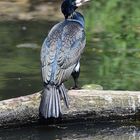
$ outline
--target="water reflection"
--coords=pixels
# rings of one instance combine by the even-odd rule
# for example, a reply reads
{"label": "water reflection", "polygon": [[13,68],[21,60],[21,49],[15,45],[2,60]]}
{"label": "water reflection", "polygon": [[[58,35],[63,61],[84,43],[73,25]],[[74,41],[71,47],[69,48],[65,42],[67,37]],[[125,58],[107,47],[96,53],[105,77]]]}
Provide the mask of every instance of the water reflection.
{"label": "water reflection", "polygon": [[7,22],[0,22],[0,75],[0,100],[18,96],[29,94],[36,92],[42,89],[42,86],[40,72],[40,47],[44,39],[52,25],[56,23],[52,22],[40,21],[31,21],[27,22],[23,21],[11,21]]}
{"label": "water reflection", "polygon": [[[40,72],[40,47],[49,30],[57,22],[41,21],[11,21],[7,22],[0,22],[0,83],[0,100],[4,99],[23,95],[32,93],[41,90],[42,86]],[[102,31],[101,33],[97,33],[93,34],[94,38],[90,40],[88,34],[87,35],[88,41],[83,56],[82,54],[81,67],[81,73],[79,81],[81,86],[89,84],[97,84],[102,85],[104,89],[112,89],[135,90],[140,90],[140,76],[139,72],[140,70],[139,55],[140,50],[120,48],[119,50],[114,47],[107,45],[112,40],[110,36],[105,35]],[[66,83],[68,88],[73,84],[71,80]]]}
{"label": "water reflection", "polygon": [[25,140],[23,139],[30,140],[74,140],[72,139],[79,140],[139,140],[140,138],[140,127],[130,126],[124,126],[118,127],[120,126],[106,125],[100,125],[82,124],[72,124],[74,125],[58,126],[50,126],[48,127],[42,126],[30,128],[21,128],[23,129],[17,128],[19,129],[1,130],[0,133],[0,139],[3,140]]}

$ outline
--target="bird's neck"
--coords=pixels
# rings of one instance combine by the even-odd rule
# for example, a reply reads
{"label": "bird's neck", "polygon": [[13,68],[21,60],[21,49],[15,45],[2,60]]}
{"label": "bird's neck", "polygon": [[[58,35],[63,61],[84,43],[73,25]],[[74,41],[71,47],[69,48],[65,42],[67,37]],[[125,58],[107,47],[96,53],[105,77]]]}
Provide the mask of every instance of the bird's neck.
{"label": "bird's neck", "polygon": [[79,23],[84,29],[85,23],[84,18],[82,14],[78,12],[74,12],[74,13],[71,18],[71,20],[72,20]]}

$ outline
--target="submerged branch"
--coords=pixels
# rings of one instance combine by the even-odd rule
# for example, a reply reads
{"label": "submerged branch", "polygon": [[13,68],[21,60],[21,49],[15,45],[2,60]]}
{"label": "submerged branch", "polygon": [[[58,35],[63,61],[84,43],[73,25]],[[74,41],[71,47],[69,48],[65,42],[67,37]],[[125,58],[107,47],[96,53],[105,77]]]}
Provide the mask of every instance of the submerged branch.
{"label": "submerged branch", "polygon": [[[63,114],[61,118],[61,119],[56,120],[60,123],[61,122],[69,122],[85,120],[91,120],[95,122],[104,121],[110,121],[130,119],[139,119],[140,121],[140,92],[132,91],[114,91],[94,90],[72,90],[68,92],[69,95],[70,107],[68,110],[64,105],[62,101],[62,112]],[[19,126],[31,123],[31,124],[36,123],[40,123],[39,114],[38,110],[41,96],[40,92],[34,94],[16,98],[11,99],[2,101],[0,101],[0,127],[15,126]],[[53,123],[48,121],[47,123]]]}

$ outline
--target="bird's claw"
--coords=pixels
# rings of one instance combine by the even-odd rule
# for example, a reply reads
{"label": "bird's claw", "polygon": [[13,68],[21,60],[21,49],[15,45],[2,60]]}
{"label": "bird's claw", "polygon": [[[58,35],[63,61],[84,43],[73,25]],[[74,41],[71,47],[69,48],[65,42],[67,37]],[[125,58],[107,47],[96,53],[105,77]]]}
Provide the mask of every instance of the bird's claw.
{"label": "bird's claw", "polygon": [[74,86],[69,89],[71,90],[80,90],[81,88],[82,87]]}

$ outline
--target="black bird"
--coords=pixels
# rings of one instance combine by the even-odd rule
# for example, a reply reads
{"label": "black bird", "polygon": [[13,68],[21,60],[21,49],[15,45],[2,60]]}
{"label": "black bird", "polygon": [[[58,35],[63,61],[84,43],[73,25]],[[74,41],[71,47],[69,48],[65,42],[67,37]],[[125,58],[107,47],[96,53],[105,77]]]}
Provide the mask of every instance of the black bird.
{"label": "black bird", "polygon": [[75,83],[75,88],[77,85],[77,80],[79,76],[80,62],[79,64],[81,52],[82,53],[85,46],[86,40],[84,29],[84,17],[79,12],[75,12],[76,8],[81,5],[88,0],[64,0],[61,6],[62,13],[63,13],[65,17],[64,21],[57,24],[52,28],[44,42],[42,46],[41,53],[41,61],[42,77],[44,84],[44,88],[39,109],[40,115],[46,119],[52,117],[56,118],[60,116],[61,114],[61,109],[60,100],[63,99],[67,107],[68,107],[68,100],[67,91],[63,83],[65,81],[72,75],[74,77]]}

